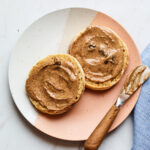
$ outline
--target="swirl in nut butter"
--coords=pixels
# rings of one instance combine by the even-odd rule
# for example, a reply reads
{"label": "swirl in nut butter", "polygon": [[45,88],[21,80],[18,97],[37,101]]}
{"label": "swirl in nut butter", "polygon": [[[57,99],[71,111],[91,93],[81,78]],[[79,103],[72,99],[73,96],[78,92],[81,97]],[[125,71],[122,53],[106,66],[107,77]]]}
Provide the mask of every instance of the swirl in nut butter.
{"label": "swirl in nut butter", "polygon": [[75,68],[71,62],[60,60],[60,58],[56,58],[49,61],[45,61],[45,63],[40,63],[33,68],[26,82],[26,89],[29,96],[31,98],[36,101],[37,101],[44,107],[51,110],[61,110],[74,103],[75,103],[78,90],[78,85],[79,79],[75,70]]}
{"label": "swirl in nut butter", "polygon": [[121,46],[120,41],[116,35],[111,31],[108,29],[103,28],[94,26],[96,27],[89,27],[82,33],[79,36],[70,46],[69,49],[69,53],[75,57],[77,58],[77,59],[80,63],[85,73],[85,77],[89,80],[98,83],[102,83],[106,81],[110,80],[118,76],[122,70],[124,62],[124,48]]}

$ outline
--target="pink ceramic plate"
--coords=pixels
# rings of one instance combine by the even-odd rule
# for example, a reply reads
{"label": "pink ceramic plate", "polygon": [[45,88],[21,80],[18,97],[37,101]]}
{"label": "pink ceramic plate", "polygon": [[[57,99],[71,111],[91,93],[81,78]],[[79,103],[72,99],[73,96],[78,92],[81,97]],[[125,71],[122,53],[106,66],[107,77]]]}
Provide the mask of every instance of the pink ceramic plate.
{"label": "pink ceramic plate", "polygon": [[[22,35],[18,41],[13,51],[10,62],[9,71],[9,79],[10,87],[14,101],[20,111],[27,120],[34,126],[43,132],[49,135],[60,139],[78,141],[82,140],[86,140],[90,134],[116,100],[119,94],[120,90],[127,75],[137,65],[141,64],[141,60],[136,46],[134,42],[130,36],[124,28],[114,20],[110,17],[100,12],[94,10],[79,8],[71,8],[57,11],[44,16],[31,25]],[[118,84],[109,90],[102,92],[96,92],[89,90],[85,90],[85,92],[78,103],[74,106],[72,110],[65,114],[61,116],[57,117],[51,117],[40,113],[36,111],[29,101],[26,95],[25,90],[25,82],[28,75],[29,71],[32,67],[38,60],[43,58],[50,54],[59,53],[66,53],[70,42],[74,36],[75,36],[86,27],[89,25],[99,25],[108,27],[115,31],[127,45],[129,52],[129,64],[127,69],[124,75]],[[137,101],[140,92],[140,88],[127,102],[121,109],[117,117],[110,130],[111,131],[121,124],[127,117],[130,113],[134,107]]]}

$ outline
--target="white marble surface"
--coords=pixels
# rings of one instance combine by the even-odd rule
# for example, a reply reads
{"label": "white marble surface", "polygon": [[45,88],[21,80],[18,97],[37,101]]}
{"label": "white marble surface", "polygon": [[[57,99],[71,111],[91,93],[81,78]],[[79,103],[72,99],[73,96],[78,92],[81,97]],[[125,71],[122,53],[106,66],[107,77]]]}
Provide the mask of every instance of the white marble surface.
{"label": "white marble surface", "polygon": [[[1,69],[0,78],[0,89],[1,93],[0,100],[0,150],[28,150],[50,150],[64,150],[83,149],[83,142],[71,142],[58,140],[48,136],[38,131],[27,122],[21,115],[14,104],[9,90],[8,79],[8,67],[10,55],[12,49],[21,33],[33,22],[41,16],[54,10],[69,7],[85,7],[99,10],[111,16],[123,25],[127,30],[133,38],[136,43],[140,53],[150,41],[149,34],[150,36],[150,1],[146,0],[128,0],[124,1],[116,0],[113,1],[109,0],[0,0],[0,71]],[[132,146],[133,132],[133,125],[132,116],[130,115],[126,121],[118,128],[113,132],[107,136],[102,145],[100,149],[105,150],[111,149],[112,150],[130,150]]]}

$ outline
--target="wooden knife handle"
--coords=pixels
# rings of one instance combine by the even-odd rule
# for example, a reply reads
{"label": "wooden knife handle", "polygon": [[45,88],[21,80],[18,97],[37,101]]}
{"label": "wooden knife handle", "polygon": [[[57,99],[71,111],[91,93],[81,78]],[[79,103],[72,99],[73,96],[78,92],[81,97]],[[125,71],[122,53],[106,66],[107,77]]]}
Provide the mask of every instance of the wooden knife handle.
{"label": "wooden knife handle", "polygon": [[117,115],[119,111],[119,108],[114,105],[113,105],[103,119],[98,125],[86,141],[84,145],[85,150],[97,150],[99,146],[102,142],[104,138],[111,126]]}

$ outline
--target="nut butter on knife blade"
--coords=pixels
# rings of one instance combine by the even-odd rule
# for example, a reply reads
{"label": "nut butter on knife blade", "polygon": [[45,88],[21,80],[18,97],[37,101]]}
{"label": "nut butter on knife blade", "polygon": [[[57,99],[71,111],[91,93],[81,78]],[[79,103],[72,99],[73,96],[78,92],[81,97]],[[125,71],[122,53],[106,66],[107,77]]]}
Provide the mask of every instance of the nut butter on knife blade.
{"label": "nut butter on knife blade", "polygon": [[127,77],[125,81],[119,96],[115,104],[112,106],[103,119],[97,126],[95,129],[86,141],[84,145],[85,150],[97,150],[99,146],[102,142],[105,136],[110,128],[116,117],[120,109],[120,108],[129,97],[150,77],[150,70],[147,66],[141,65],[139,66],[137,66],[130,75],[130,76]]}

